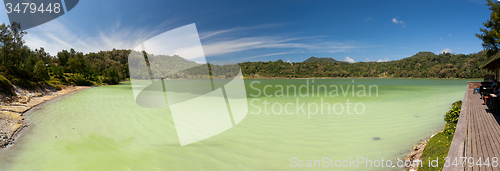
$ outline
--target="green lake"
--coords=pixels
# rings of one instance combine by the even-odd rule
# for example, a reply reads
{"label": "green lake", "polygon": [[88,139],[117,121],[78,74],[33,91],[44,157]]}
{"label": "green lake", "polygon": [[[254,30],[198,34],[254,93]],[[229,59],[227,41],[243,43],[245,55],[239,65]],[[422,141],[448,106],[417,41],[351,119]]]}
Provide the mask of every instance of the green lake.
{"label": "green lake", "polygon": [[[334,160],[347,160],[359,157],[370,160],[392,160],[394,166],[396,158],[403,159],[414,145],[444,127],[443,116],[453,102],[463,99],[467,82],[477,80],[433,79],[317,79],[313,80],[299,79],[269,79],[267,80],[245,80],[249,113],[242,121],[226,131],[195,143],[181,146],[172,117],[169,109],[144,108],[137,105],[129,81],[119,85],[103,86],[88,89],[50,101],[30,111],[27,120],[32,124],[14,144],[2,152],[3,156],[0,163],[0,170],[16,171],[33,170],[45,171],[90,170],[139,170],[288,170],[292,169],[303,170],[402,170],[401,168],[373,167],[366,168],[365,162],[356,167],[322,167],[327,163],[321,162],[321,167],[316,163],[315,167],[305,167],[306,160],[322,160],[326,157]],[[297,88],[309,86],[309,90],[286,91],[292,84]],[[332,85],[338,86],[337,97],[333,91]],[[280,91],[280,86],[284,87],[285,91]],[[327,107],[322,112],[320,106]],[[317,89],[323,85],[328,88]],[[370,93],[368,86],[373,86]],[[351,103],[348,108],[346,103]],[[365,87],[367,91],[361,91]]]}

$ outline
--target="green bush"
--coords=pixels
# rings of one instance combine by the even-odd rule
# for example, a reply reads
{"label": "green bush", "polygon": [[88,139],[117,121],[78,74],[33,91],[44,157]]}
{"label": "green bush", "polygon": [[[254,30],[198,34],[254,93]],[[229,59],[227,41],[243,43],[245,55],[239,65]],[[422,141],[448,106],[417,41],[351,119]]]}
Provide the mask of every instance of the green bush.
{"label": "green bush", "polygon": [[458,101],[454,103],[453,103],[451,108],[450,109],[445,115],[444,121],[446,121],[445,127],[443,130],[443,132],[450,135],[454,134],[458,120],[461,110],[462,101]]}
{"label": "green bush", "polygon": [[455,131],[456,127],[457,124],[455,123],[447,123],[446,122],[445,127],[443,130],[444,133],[451,135],[453,135]]}
{"label": "green bush", "polygon": [[[462,101],[458,101],[453,103],[451,108],[445,115],[444,120],[447,122],[443,131],[437,134],[430,139],[426,145],[423,152],[422,157],[422,167],[417,168],[420,171],[435,171],[442,170],[443,166],[445,160],[444,159],[447,155],[453,138],[456,127],[460,113],[461,109]],[[438,167],[429,167],[429,159],[434,160],[439,157],[438,163]]]}
{"label": "green bush", "polygon": [[49,80],[50,78],[49,73],[47,69],[46,65],[44,61],[40,59],[35,65],[34,70],[35,71],[33,71],[35,75],[38,79],[39,80]]}
{"label": "green bush", "polygon": [[16,96],[16,93],[14,92],[14,88],[11,82],[6,78],[2,75],[0,75],[0,90],[1,94],[3,94],[9,96]]}
{"label": "green bush", "polygon": [[46,81],[47,85],[57,90],[61,90],[62,89],[61,86],[61,82],[57,81],[58,80],[55,80],[51,81]]}
{"label": "green bush", "polygon": [[462,101],[458,101],[454,103],[453,103],[452,107],[445,115],[445,116],[444,120],[448,123],[457,123],[460,113],[461,109]]}
{"label": "green bush", "polygon": [[72,75],[69,80],[73,85],[84,86],[88,86],[93,85],[90,81],[85,78],[83,74],[78,74],[76,73]]}
{"label": "green bush", "polygon": [[[440,132],[431,138],[425,147],[422,156],[422,163],[421,167],[418,168],[419,171],[437,171],[442,170],[445,162],[445,157],[447,157],[448,151],[453,138],[453,134],[449,135],[443,132]],[[434,159],[438,158],[438,167],[429,167],[429,160],[436,160]]]}

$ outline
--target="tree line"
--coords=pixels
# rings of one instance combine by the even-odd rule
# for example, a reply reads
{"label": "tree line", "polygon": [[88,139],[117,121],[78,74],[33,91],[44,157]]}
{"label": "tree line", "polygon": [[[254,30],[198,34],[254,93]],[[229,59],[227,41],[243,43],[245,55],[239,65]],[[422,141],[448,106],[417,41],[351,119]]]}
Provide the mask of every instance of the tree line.
{"label": "tree line", "polygon": [[[128,61],[131,50],[116,50],[93,52],[85,54],[74,49],[62,50],[54,55],[48,53],[42,48],[33,50],[26,46],[23,37],[28,33],[21,30],[17,22],[10,25],[0,24],[0,85],[0,90],[5,94],[9,94],[9,82],[15,85],[27,88],[32,88],[48,86],[58,89],[63,85],[92,85],[115,84],[130,78]],[[243,76],[247,78],[296,78],[327,77],[331,78],[344,77],[373,77],[416,78],[481,78],[486,74],[492,74],[487,70],[478,68],[488,59],[486,50],[471,54],[454,54],[448,53],[436,54],[429,52],[421,52],[411,57],[387,62],[361,62],[351,63],[339,61],[329,58],[320,58],[312,57],[302,62],[285,62],[281,60],[264,62],[247,62],[239,63]],[[198,64],[178,56],[154,55],[144,53],[152,59],[151,67],[153,76],[162,75],[167,79],[209,78],[208,73],[214,78],[230,78],[239,74],[237,65],[222,65]],[[134,73],[139,74],[139,78],[149,78],[149,73]],[[139,61],[143,60],[141,55],[134,55]]]}
{"label": "tree line", "polygon": [[486,74],[493,74],[485,69],[479,68],[488,58],[485,50],[480,52],[471,54],[458,54],[444,53],[437,55],[431,52],[420,52],[413,56],[399,60],[384,62],[362,62],[350,63],[341,61],[337,61],[331,58],[319,58],[313,57],[303,62],[295,62],[291,63],[282,61],[283,60],[264,62],[248,62],[240,63],[243,75],[248,78],[271,77],[294,78],[327,77],[333,78],[340,77],[382,77],[405,78],[481,78]]}
{"label": "tree line", "polygon": [[[127,60],[130,50],[124,50],[100,51],[102,52],[84,54],[73,49],[63,50],[54,55],[52,55],[45,51],[43,47],[33,50],[26,46],[23,37],[28,33],[20,29],[20,24],[15,22],[10,25],[0,24],[0,84],[6,80],[10,81],[12,84],[26,88],[32,88],[48,86],[59,89],[61,85],[89,85],[116,84],[128,78],[128,65]],[[10,92],[8,86],[1,85],[3,94],[12,94],[4,92]]]}

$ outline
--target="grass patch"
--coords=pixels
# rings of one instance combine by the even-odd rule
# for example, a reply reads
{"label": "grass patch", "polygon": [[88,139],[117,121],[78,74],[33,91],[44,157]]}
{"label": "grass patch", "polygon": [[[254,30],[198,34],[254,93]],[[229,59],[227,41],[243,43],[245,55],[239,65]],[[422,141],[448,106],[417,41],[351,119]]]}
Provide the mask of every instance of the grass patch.
{"label": "grass patch", "polygon": [[52,80],[50,81],[46,81],[45,83],[49,86],[55,89],[55,90],[59,90],[63,89],[61,87],[61,82],[57,80]]}
{"label": "grass patch", "polygon": [[2,75],[0,75],[0,93],[8,96],[14,96],[17,94],[14,92],[14,88],[11,82],[6,78]]}
{"label": "grass patch", "polygon": [[[420,171],[438,171],[443,169],[444,162],[445,162],[444,158],[447,157],[448,152],[453,138],[453,134],[450,135],[443,132],[440,132],[431,138],[428,143],[427,143],[423,152],[422,159],[422,167],[417,168]],[[432,160],[436,160],[437,157],[438,159],[438,167],[429,167],[429,165]]]}
{"label": "grass patch", "polygon": [[[448,152],[452,141],[458,120],[461,110],[462,101],[458,101],[453,103],[451,108],[445,115],[444,120],[447,122],[442,132],[439,133],[432,137],[426,145],[423,152],[422,157],[422,166],[417,169],[420,171],[437,171],[442,170],[445,162],[444,158],[447,157]],[[431,161],[438,159],[437,166],[436,168],[436,163]]]}

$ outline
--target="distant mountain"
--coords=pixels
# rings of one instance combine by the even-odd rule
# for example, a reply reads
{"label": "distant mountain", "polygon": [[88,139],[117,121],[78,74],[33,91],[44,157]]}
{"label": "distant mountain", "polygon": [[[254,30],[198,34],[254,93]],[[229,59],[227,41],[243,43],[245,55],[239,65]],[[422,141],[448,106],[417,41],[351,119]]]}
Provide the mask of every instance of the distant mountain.
{"label": "distant mountain", "polygon": [[326,57],[322,58],[314,57],[315,56],[311,57],[304,61],[302,62],[315,62],[319,61],[330,62],[338,62],[338,61],[332,58]]}

